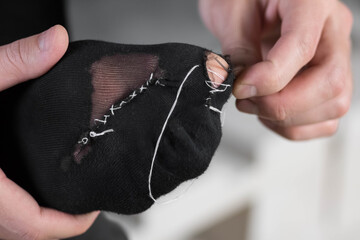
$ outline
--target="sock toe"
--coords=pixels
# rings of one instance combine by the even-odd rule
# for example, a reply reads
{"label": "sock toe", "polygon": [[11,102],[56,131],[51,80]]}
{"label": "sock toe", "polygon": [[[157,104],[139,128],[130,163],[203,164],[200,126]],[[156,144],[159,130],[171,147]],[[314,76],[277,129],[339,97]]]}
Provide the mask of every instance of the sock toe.
{"label": "sock toe", "polygon": [[226,79],[228,77],[229,65],[226,61],[225,59],[214,53],[210,53],[207,57],[206,66],[207,72],[209,77],[211,81],[214,85],[216,87],[223,83]]}
{"label": "sock toe", "polygon": [[197,177],[206,170],[221,138],[221,128],[220,113],[222,107],[231,94],[231,86],[234,76],[226,59],[203,48],[185,44],[135,45],[126,45],[92,41],[82,41],[70,44],[68,51],[59,63],[45,75],[17,88],[23,88],[9,121],[14,121],[14,135],[30,177],[23,182],[30,182],[35,190],[30,191],[42,205],[71,213],[84,213],[96,210],[104,210],[128,214],[144,211],[154,203],[149,192],[149,175],[152,174],[150,185],[155,198],[167,193],[178,186],[181,182]]}

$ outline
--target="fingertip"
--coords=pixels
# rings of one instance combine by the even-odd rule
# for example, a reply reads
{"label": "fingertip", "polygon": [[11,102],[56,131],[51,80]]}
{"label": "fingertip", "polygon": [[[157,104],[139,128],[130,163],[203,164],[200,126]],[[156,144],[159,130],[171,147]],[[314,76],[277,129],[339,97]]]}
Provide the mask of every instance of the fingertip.
{"label": "fingertip", "polygon": [[100,213],[102,211],[94,211],[92,212],[80,215],[76,215],[75,217],[77,218],[79,222],[84,224],[85,225],[91,225],[96,219]]}
{"label": "fingertip", "polygon": [[58,47],[59,51],[61,50],[61,53],[64,54],[67,49],[69,42],[69,38],[67,30],[61,25],[56,25],[52,28],[54,28],[55,41],[54,45]]}
{"label": "fingertip", "polygon": [[253,114],[259,115],[259,110],[256,104],[251,101],[247,99],[237,99],[235,105],[236,103],[236,108],[240,111],[244,113]]}
{"label": "fingertip", "polygon": [[75,217],[78,223],[78,229],[77,227],[78,233],[77,231],[76,235],[80,235],[86,232],[92,225],[100,213],[100,211],[95,211],[90,213],[79,215],[75,215]]}
{"label": "fingertip", "polygon": [[68,47],[69,41],[68,33],[64,27],[60,25],[55,25],[39,35],[38,42],[39,40],[39,47],[42,51],[46,62],[50,65],[50,67],[56,63],[65,53]]}
{"label": "fingertip", "polygon": [[233,92],[234,96],[238,99],[243,99],[252,97],[263,96],[273,94],[280,91],[286,86],[286,82],[281,81],[282,77],[278,70],[276,65],[271,61],[265,60],[245,69],[236,80],[234,85]]}

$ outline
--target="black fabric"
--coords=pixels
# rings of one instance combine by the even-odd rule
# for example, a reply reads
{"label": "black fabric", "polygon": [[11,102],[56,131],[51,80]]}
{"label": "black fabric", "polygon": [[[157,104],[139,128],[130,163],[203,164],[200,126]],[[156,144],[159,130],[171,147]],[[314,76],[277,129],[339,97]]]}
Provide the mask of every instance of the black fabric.
{"label": "black fabric", "polygon": [[[1,137],[2,148],[0,153],[7,157],[1,164],[7,174],[6,161],[16,161],[17,168],[24,168],[30,174],[17,177],[16,181],[33,195],[40,204],[70,213],[83,213],[95,210],[104,210],[127,214],[134,214],[145,210],[153,204],[148,192],[148,177],[155,146],[163,125],[177,94],[179,87],[187,74],[196,65],[200,65],[190,75],[183,87],[177,104],[164,132],[155,161],[151,185],[154,197],[158,197],[176,188],[181,182],[197,177],[206,170],[221,138],[221,125],[219,113],[210,110],[208,105],[221,109],[231,93],[231,88],[227,88],[222,92],[211,93],[211,89],[206,83],[208,79],[205,63],[208,50],[190,45],[173,43],[157,45],[125,45],[95,41],[82,41],[71,43],[67,52],[60,62],[44,76],[17,86],[0,93],[0,101],[9,105],[1,105],[1,112],[7,114],[1,120],[1,125],[7,130]],[[101,133],[110,129],[114,131],[97,137],[90,137],[90,131]],[[124,101],[128,102],[112,114],[110,105],[118,106]],[[231,71],[223,84],[232,84],[234,77]],[[102,118],[101,114],[108,115],[106,124],[93,120]],[[132,98],[133,90],[136,96]]]}

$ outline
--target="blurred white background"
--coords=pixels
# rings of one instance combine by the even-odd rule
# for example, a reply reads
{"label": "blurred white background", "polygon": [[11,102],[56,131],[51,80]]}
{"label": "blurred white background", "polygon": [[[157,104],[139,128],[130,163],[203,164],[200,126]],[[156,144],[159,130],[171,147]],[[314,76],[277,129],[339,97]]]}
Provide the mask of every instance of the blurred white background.
{"label": "blurred white background", "polygon": [[[239,113],[234,106],[234,99],[230,99],[226,109],[226,116],[222,142],[208,171],[195,182],[182,198],[172,204],[155,206],[146,212],[135,216],[122,216],[111,214],[106,215],[120,224],[126,229],[131,240],[209,240],[213,239],[240,240],[341,240],[360,240],[360,87],[357,81],[360,76],[360,2],[356,0],[344,2],[353,10],[355,21],[353,32],[353,66],[355,86],[352,108],[342,121],[338,133],[332,138],[300,142],[290,142],[279,137],[266,129],[257,121],[256,117]],[[121,43],[150,44],[169,42],[182,42],[202,46],[218,52],[221,50],[218,41],[209,33],[200,20],[196,0],[154,0],[150,1],[132,0],[76,0],[67,3],[71,40],[95,39]]]}

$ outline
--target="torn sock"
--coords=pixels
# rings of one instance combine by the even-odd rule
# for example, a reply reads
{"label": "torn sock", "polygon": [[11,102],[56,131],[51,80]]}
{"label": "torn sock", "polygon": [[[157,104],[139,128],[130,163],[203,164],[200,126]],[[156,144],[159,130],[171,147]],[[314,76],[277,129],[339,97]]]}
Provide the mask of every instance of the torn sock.
{"label": "torn sock", "polygon": [[[96,210],[103,210],[126,214],[138,213],[150,207],[158,197],[171,191],[184,181],[198,177],[206,170],[221,138],[221,125],[220,116],[222,107],[229,97],[234,77],[227,62],[221,57],[205,49],[191,45],[174,43],[155,45],[126,45],[94,41],[81,41],[71,43],[67,52],[57,65],[42,77],[25,83],[1,93],[0,100],[5,102],[8,96],[15,96],[9,111],[10,115],[7,121],[11,123],[11,130],[7,130],[7,136],[1,140],[11,139],[20,158],[11,161],[24,161],[28,177],[24,176],[18,180],[30,186],[26,189],[43,205],[70,213],[84,213]],[[15,155],[8,152],[8,157]]]}

